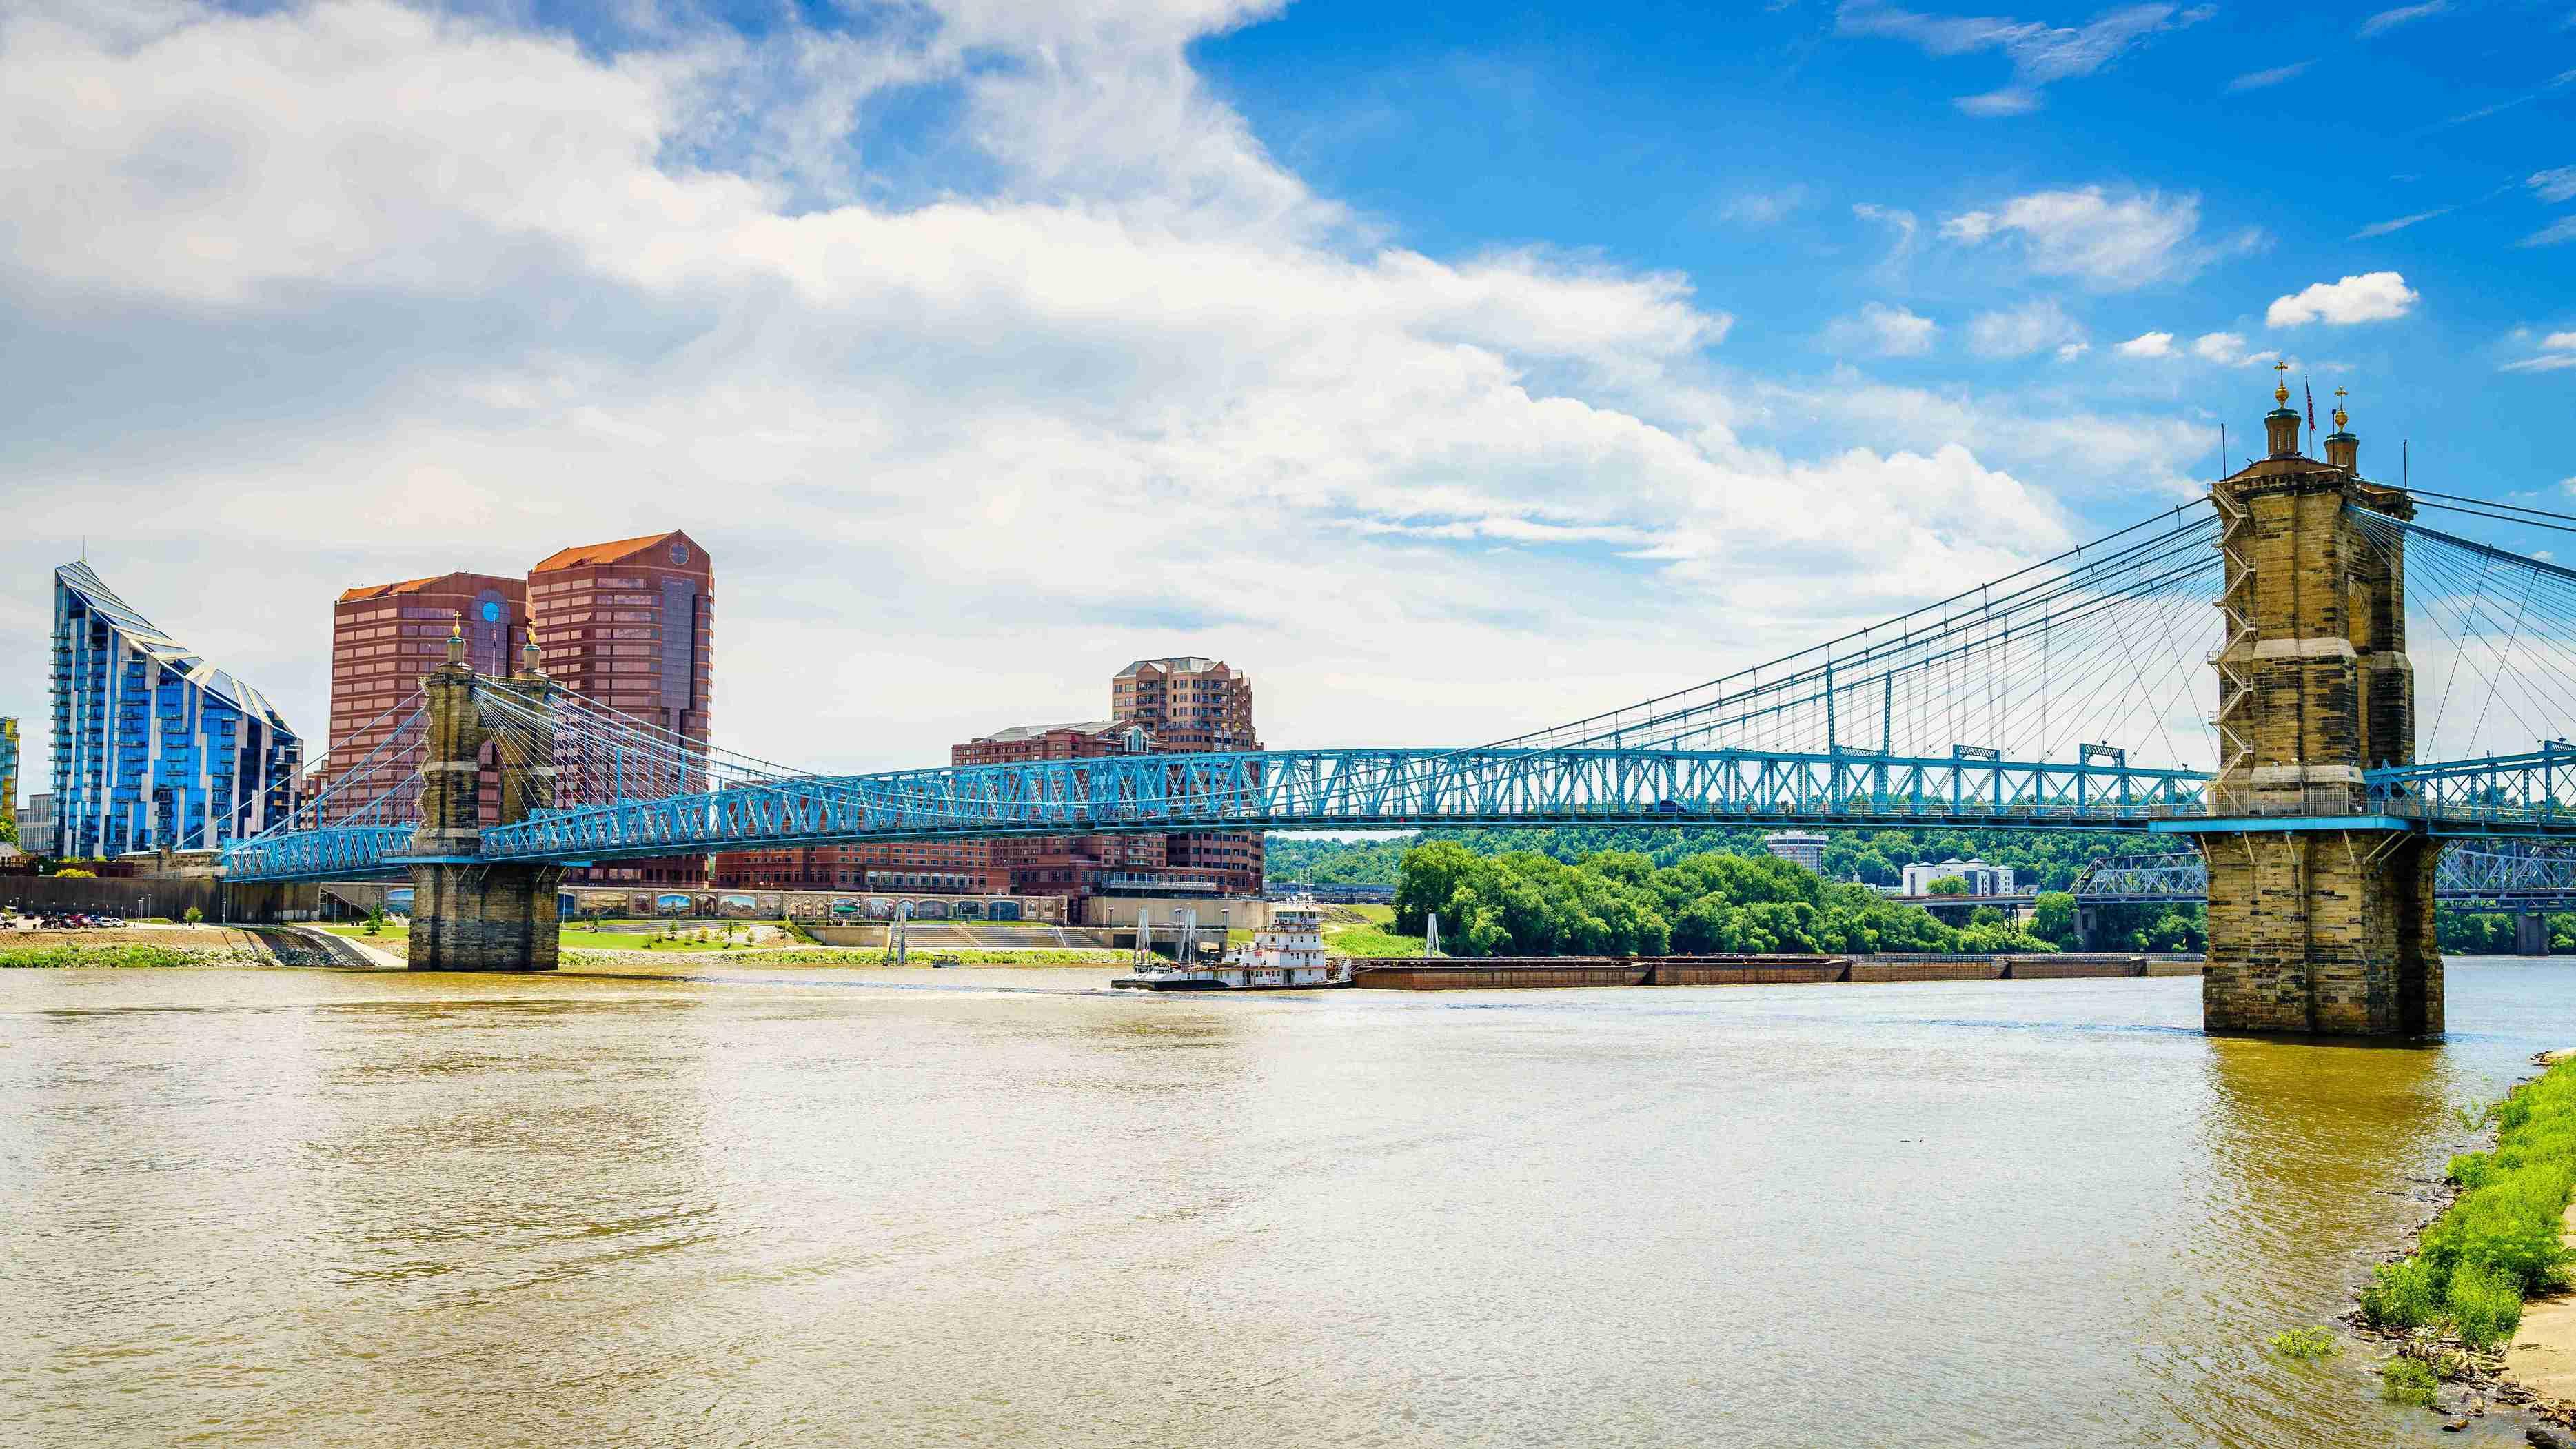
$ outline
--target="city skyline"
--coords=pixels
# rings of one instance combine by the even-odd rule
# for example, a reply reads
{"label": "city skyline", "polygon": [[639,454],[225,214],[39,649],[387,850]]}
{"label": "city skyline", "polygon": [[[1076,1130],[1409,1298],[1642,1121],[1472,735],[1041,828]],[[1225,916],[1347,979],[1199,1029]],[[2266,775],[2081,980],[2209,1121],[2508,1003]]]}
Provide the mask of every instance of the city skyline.
{"label": "city skyline", "polygon": [[[2246,11],[2149,5],[2098,15],[1801,3],[1730,15],[1207,3],[1051,6],[1046,24],[934,3],[894,28],[819,17],[634,28],[623,12],[568,6],[536,20],[351,3],[263,11],[45,8],[0,30],[0,95],[30,167],[0,241],[0,306],[14,329],[0,495],[29,526],[0,547],[29,576],[82,552],[165,616],[199,593],[227,601],[201,642],[306,722],[322,719],[327,661],[302,622],[346,583],[515,564],[537,539],[682,526],[763,588],[736,591],[720,736],[814,769],[902,767],[1065,694],[1064,658],[1207,653],[1256,660],[1274,740],[1467,744],[1684,684],[1985,578],[2179,497],[2217,472],[2220,424],[2243,457],[2276,353],[2323,409],[2345,387],[2369,471],[2454,491],[2564,506],[2576,463],[2553,427],[2576,380],[2576,155],[2565,154],[2576,32],[2537,4]],[[0,709],[35,715],[43,600],[15,590],[0,601]],[[387,115],[380,99],[432,74],[508,105]],[[2550,552],[2554,534],[2514,528],[2500,543]],[[226,137],[295,138],[251,155]]]}

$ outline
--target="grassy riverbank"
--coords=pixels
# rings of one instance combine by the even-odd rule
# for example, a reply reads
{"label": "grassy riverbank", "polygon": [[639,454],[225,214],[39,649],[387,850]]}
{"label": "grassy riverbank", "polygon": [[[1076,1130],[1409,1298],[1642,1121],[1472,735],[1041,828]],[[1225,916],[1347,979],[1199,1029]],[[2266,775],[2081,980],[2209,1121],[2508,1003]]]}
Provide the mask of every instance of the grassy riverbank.
{"label": "grassy riverbank", "polygon": [[1395,912],[1391,905],[1361,904],[1331,907],[1321,933],[1329,953],[1357,957],[1402,957],[1422,955],[1424,937],[1397,935],[1392,929]]}
{"label": "grassy riverbank", "polygon": [[2425,1230],[2412,1257],[2378,1267],[2360,1301],[2365,1320],[2375,1326],[2443,1329],[2472,1350],[2491,1351],[2512,1341],[2526,1297],[2568,1286],[2571,1253],[2562,1240],[2562,1218],[2576,1184],[2576,1062],[2560,1062],[2491,1109],[2498,1136],[2496,1149],[2454,1157],[2447,1170],[2462,1191],[2452,1205]]}
{"label": "grassy riverbank", "polygon": [[97,931],[45,932],[0,931],[0,969],[160,969],[256,966],[319,966],[336,964],[328,951],[290,931],[235,927],[197,926]]}

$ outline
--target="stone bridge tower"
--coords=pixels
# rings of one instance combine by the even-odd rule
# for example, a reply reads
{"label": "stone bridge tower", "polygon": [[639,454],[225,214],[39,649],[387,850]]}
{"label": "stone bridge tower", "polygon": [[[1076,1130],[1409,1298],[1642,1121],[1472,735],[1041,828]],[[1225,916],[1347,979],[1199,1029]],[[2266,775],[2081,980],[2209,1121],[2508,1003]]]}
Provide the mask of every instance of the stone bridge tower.
{"label": "stone bridge tower", "polygon": [[452,634],[445,666],[423,678],[428,701],[422,820],[407,860],[414,887],[414,910],[407,962],[415,970],[540,971],[557,969],[559,941],[557,897],[562,868],[553,864],[487,862],[480,857],[479,754],[488,736],[499,754],[499,823],[516,822],[553,799],[552,737],[516,731],[487,736],[476,698],[477,690],[510,690],[543,714],[552,685],[543,674],[532,636],[520,674],[505,680],[480,680],[466,662],[464,639]]}
{"label": "stone bridge tower", "polygon": [[2443,1030],[2441,962],[2435,938],[2433,876],[2441,847],[2403,820],[2372,816],[2363,771],[2414,760],[2413,678],[2406,652],[2403,549],[2374,542],[2355,521],[2355,509],[2410,519],[2414,510],[2407,493],[2359,477],[2356,440],[2339,405],[2323,463],[2299,454],[2300,414],[2288,408],[2285,382],[2265,420],[2269,455],[2211,486],[2223,533],[2225,644],[2213,660],[2219,676],[2220,768],[2211,788],[2210,820],[2189,826],[2208,866],[2209,961],[2204,980],[2204,1024],[2209,1031],[2371,1036],[2431,1034]]}

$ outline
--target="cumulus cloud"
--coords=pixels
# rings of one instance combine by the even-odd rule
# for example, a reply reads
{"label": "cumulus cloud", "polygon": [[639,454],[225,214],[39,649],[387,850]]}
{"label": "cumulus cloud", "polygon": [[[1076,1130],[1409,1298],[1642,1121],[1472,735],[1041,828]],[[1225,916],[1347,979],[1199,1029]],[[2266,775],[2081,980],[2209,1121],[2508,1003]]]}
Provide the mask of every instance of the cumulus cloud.
{"label": "cumulus cloud", "polygon": [[2124,356],[2146,358],[2168,358],[2177,355],[2173,346],[2174,334],[2162,331],[2151,331],[2117,344],[2115,351]]}
{"label": "cumulus cloud", "polygon": [[2001,51],[2012,63],[2011,81],[1997,90],[1957,98],[1955,104],[1969,115],[1993,117],[2023,114],[2039,108],[2044,88],[2056,82],[2095,74],[2151,35],[2196,24],[2216,13],[2216,6],[2181,7],[2168,4],[2134,4],[2108,11],[2077,27],[1999,17],[1939,16],[1908,11],[1871,0],[1845,0],[1836,13],[1836,31],[1841,35],[1890,38],[1908,42],[1939,58],[1993,49]]}
{"label": "cumulus cloud", "polygon": [[2225,88],[2231,92],[2240,92],[2270,87],[2294,79],[2312,66],[2313,60],[2303,60],[2295,63],[2238,75]]}
{"label": "cumulus cloud", "polygon": [[[318,737],[326,688],[322,620],[340,588],[464,567],[510,573],[560,545],[686,526],[716,557],[720,609],[717,727],[725,743],[821,769],[921,763],[972,732],[1098,707],[1106,670],[1140,653],[1211,652],[1264,676],[1264,734],[1276,743],[1471,740],[1601,707],[1737,661],[1681,619],[1714,611],[1745,620],[1744,641],[1797,639],[2018,563],[2066,537],[2061,506],[2014,470],[2081,482],[2111,458],[2036,440],[2001,406],[1948,434],[1844,408],[1852,388],[1765,384],[1723,366],[1728,314],[1681,276],[1533,249],[1443,259],[1392,246],[1276,160],[1189,66],[1188,45],[1267,7],[1116,0],[1029,9],[950,0],[865,37],[658,28],[648,42],[605,48],[488,16],[420,12],[378,0],[240,13],[138,4],[7,21],[0,98],[14,184],[1,192],[0,504],[17,525],[0,544],[13,575],[39,578],[90,533],[92,562],[182,637],[264,687]],[[937,89],[951,179],[910,190],[879,166],[862,99]],[[43,597],[0,595],[0,673],[40,675]]]}
{"label": "cumulus cloud", "polygon": [[2192,342],[2191,350],[2194,355],[2206,361],[2229,364],[2245,361],[2246,339],[2240,334],[2222,331],[2203,334]]}
{"label": "cumulus cloud", "polygon": [[2336,326],[2397,319],[2407,315],[2421,296],[2406,285],[2400,273],[2388,271],[2346,276],[2334,283],[2314,283],[2300,292],[2275,299],[2266,311],[2266,326],[2287,327],[2320,321]]}
{"label": "cumulus cloud", "polygon": [[1830,350],[1847,354],[1862,354],[1883,357],[1918,356],[1930,351],[1939,328],[1935,322],[1906,308],[1870,301],[1849,317],[1837,319],[1826,327],[1822,343]]}
{"label": "cumulus cloud", "polygon": [[2193,195],[2168,198],[2155,191],[2112,193],[2098,185],[2078,189],[2035,192],[2015,197],[1994,208],[1967,211],[1948,218],[1941,228],[1943,237],[1969,247],[2006,239],[2018,244],[2029,270],[2041,275],[2075,277],[2101,290],[2125,290],[2194,274],[2223,250],[2242,250],[2258,242],[2260,234],[2246,233],[2220,249],[2198,245],[2199,200]]}
{"label": "cumulus cloud", "polygon": [[1985,312],[1973,318],[1968,325],[1969,348],[1973,353],[1986,358],[2018,358],[2054,348],[2062,360],[2070,360],[2084,350],[2083,330],[2055,299],[2042,297],[2013,308]]}

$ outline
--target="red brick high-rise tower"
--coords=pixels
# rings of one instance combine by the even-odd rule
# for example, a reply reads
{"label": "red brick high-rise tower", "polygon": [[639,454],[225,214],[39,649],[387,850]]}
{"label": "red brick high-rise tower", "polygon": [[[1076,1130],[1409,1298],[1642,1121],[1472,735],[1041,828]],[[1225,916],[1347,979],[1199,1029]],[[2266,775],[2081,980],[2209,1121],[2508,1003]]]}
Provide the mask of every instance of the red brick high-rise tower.
{"label": "red brick high-rise tower", "polygon": [[[527,580],[528,606],[547,675],[562,686],[599,704],[702,745],[709,739],[712,696],[712,562],[704,549],[682,532],[675,531],[562,550],[535,564]],[[587,881],[701,889],[708,883],[705,857],[692,856],[612,862],[574,872]]]}
{"label": "red brick high-rise tower", "polygon": [[[384,741],[420,701],[422,679],[443,665],[451,632],[463,633],[467,665],[487,677],[504,677],[514,672],[515,652],[527,623],[527,587],[522,579],[459,571],[432,577],[348,589],[340,595],[333,609],[331,706],[327,748],[317,788],[327,789],[333,774],[355,767]],[[323,824],[339,820],[366,801],[333,797],[320,807]],[[484,823],[493,823],[494,793],[483,790]]]}

